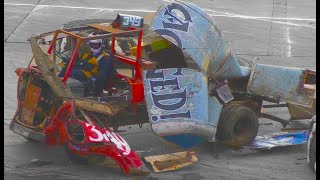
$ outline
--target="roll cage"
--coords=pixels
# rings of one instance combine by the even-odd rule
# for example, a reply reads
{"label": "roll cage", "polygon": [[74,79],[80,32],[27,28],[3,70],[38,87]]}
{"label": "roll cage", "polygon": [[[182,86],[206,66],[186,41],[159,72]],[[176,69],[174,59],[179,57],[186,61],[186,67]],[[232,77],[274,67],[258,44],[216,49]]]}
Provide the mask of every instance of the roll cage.
{"label": "roll cage", "polygon": [[[79,54],[81,44],[89,41],[95,39],[111,39],[110,49],[109,54],[114,56],[117,60],[133,67],[132,70],[132,78],[122,73],[117,72],[115,75],[121,79],[125,79],[131,87],[132,93],[132,97],[131,102],[134,103],[142,102],[144,99],[141,62],[142,63],[146,61],[142,61],[141,55],[142,43],[143,29],[141,28],[130,27],[125,29],[119,27],[119,25],[87,24],[89,25],[76,28],[66,29],[59,29],[53,32],[52,41],[51,39],[50,45],[47,51],[48,54],[53,56],[53,61],[57,60],[56,59],[56,54],[51,52],[56,52],[56,46],[59,39],[66,37],[70,37],[75,40],[75,44],[71,51],[71,58],[68,64],[66,72],[62,80],[63,83],[66,83],[74,66],[74,64]],[[116,38],[123,37],[137,38],[136,56],[125,55],[120,53],[116,52],[115,47]],[[82,30],[90,30],[98,33],[91,37],[79,35]]]}

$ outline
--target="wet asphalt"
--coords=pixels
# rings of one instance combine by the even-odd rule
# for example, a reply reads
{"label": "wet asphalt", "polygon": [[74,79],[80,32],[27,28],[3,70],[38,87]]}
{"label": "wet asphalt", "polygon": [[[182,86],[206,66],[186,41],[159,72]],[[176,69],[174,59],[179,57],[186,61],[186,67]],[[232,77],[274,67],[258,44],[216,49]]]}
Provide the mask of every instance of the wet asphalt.
{"label": "wet asphalt", "polygon": [[[99,0],[95,1],[65,0],[52,1],[48,0],[4,0],[4,143],[4,179],[187,179],[258,179],[289,179],[293,180],[304,179],[311,180],[316,178],[315,174],[309,169],[306,158],[306,144],[292,147],[277,148],[271,151],[263,152],[248,150],[235,151],[215,143],[204,144],[194,149],[197,153],[200,162],[176,171],[161,173],[152,172],[146,176],[129,175],[125,176],[119,170],[96,166],[73,165],[67,158],[61,147],[49,147],[45,145],[29,142],[22,137],[11,132],[8,127],[17,107],[16,92],[17,79],[14,70],[18,67],[27,67],[32,55],[27,40],[31,35],[58,29],[63,23],[81,19],[103,18],[112,19],[119,13],[138,15],[142,16],[155,11],[161,2],[157,1],[144,1],[140,0],[120,1]],[[315,69],[316,63],[316,0],[300,0],[245,0],[241,1],[227,0],[188,0],[203,8],[212,15],[232,48],[237,57],[252,60],[257,56],[259,63],[265,64]],[[125,138],[132,148],[142,156],[146,156],[181,151],[177,146],[166,143],[153,134],[148,124],[142,126],[119,127],[126,132],[119,133]],[[259,135],[277,132],[282,128],[279,123],[260,118],[260,122],[267,125],[260,124]],[[287,119],[290,117],[286,108],[269,110],[274,115]],[[308,127],[308,121],[292,122],[289,127]]]}

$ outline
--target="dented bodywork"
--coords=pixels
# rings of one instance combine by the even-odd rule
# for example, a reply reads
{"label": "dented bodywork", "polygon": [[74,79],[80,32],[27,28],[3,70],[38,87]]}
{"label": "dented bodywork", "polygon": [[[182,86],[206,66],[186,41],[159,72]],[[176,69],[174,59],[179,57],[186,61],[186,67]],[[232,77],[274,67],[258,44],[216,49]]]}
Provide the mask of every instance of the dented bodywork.
{"label": "dented bodywork", "polygon": [[[28,139],[42,142],[52,145],[64,145],[67,153],[71,159],[78,161],[87,161],[90,156],[99,156],[99,161],[108,158],[114,159],[126,174],[135,169],[141,169],[142,165],[141,159],[122,137],[115,132],[120,126],[149,123],[154,133],[168,141],[188,149],[203,142],[221,141],[233,146],[243,146],[251,143],[257,135],[259,116],[279,121],[285,126],[289,121],[261,112],[264,101],[276,104],[271,107],[277,107],[283,101],[288,108],[293,120],[309,118],[315,114],[316,88],[315,84],[316,72],[311,70],[258,64],[254,63],[252,67],[242,65],[233,53],[230,45],[224,40],[223,35],[212,17],[198,7],[190,3],[175,1],[168,1],[155,13],[147,29],[142,17],[119,14],[113,22],[87,24],[69,29],[61,29],[28,38],[32,48],[33,58],[27,68],[19,68],[15,71],[19,77],[17,92],[18,104],[16,113],[10,125],[10,129]],[[104,48],[115,58],[116,78],[106,89],[102,96],[94,97],[86,92],[88,84],[79,82],[69,77],[70,72],[74,67],[79,55],[86,52],[86,42],[91,39],[104,39]],[[197,160],[194,154],[184,154],[184,160],[158,162],[154,164],[159,171],[181,166],[176,163],[185,164],[192,160]],[[67,60],[67,71],[63,77],[56,76],[60,71],[58,64]],[[120,44],[124,42],[133,45],[128,49],[122,49],[123,54],[115,50],[116,43]],[[86,36],[93,31],[101,33],[93,37]]]}
{"label": "dented bodywork", "polygon": [[[144,72],[144,78],[146,102],[149,114],[149,118],[153,131],[158,135],[163,137],[167,140],[174,140],[175,138],[179,139],[177,143],[185,147],[190,147],[205,140],[210,141],[214,139],[216,130],[215,129],[217,124],[213,121],[209,119],[209,111],[208,107],[210,99],[207,98],[208,90],[205,76],[201,73],[190,69],[184,68],[180,69],[174,68],[168,69],[150,70]],[[215,119],[220,116],[217,112]],[[193,83],[189,83],[191,79]]]}
{"label": "dented bodywork", "polygon": [[[222,136],[232,136],[233,131],[226,135],[218,129],[228,129],[221,127],[223,117],[232,112],[223,112],[223,109],[228,109],[228,104],[232,104],[240,101],[241,105],[236,108],[249,107],[258,116],[269,118],[280,122],[286,127],[288,121],[260,112],[262,105],[262,101],[276,102],[285,101],[293,118],[308,118],[315,113],[310,107],[315,105],[315,71],[302,69],[259,64],[255,64],[251,67],[240,66],[240,63],[234,55],[230,46],[224,39],[223,35],[214,20],[208,14],[198,7],[192,4],[178,1],[165,5],[158,10],[149,28],[183,50],[183,54],[194,62],[198,68],[188,69],[192,66],[188,62],[186,68],[178,69],[163,69],[144,71],[145,96],[151,125],[154,132],[168,140],[185,147],[193,146],[204,141],[213,141]],[[294,114],[293,108],[302,108],[304,113]],[[256,121],[251,128],[257,128]],[[254,131],[251,136],[255,136]],[[229,138],[221,138],[225,140]]]}
{"label": "dented bodywork", "polygon": [[315,96],[315,91],[304,87],[307,86],[306,82],[304,82],[305,70],[296,68],[292,68],[275,66],[269,65],[257,64],[253,67],[248,86],[248,93],[260,95],[269,96],[289,103],[293,103],[299,105],[310,107],[312,106],[312,102]]}
{"label": "dented bodywork", "polygon": [[[10,125],[10,129],[28,139],[43,142],[50,145],[65,144],[70,151],[76,154],[80,157],[86,157],[90,155],[103,155],[115,160],[127,175],[131,169],[139,169],[143,166],[139,156],[132,150],[124,139],[110,129],[105,124],[101,125],[101,117],[107,117],[111,118],[117,115],[122,107],[120,103],[115,104],[103,103],[86,99],[76,98],[66,84],[63,83],[55,74],[56,66],[50,59],[48,54],[43,51],[37,43],[37,38],[33,37],[29,39],[33,52],[33,58],[38,66],[34,67],[30,66],[19,73],[18,100],[19,103],[16,115]],[[92,119],[93,111],[96,116],[102,116],[97,119]],[[42,118],[37,114],[43,113]],[[47,94],[41,94],[41,92],[47,92]],[[34,122],[43,120],[39,123]],[[48,104],[42,105],[43,102]],[[22,94],[25,90],[26,94]],[[75,113],[80,113],[81,115]]]}

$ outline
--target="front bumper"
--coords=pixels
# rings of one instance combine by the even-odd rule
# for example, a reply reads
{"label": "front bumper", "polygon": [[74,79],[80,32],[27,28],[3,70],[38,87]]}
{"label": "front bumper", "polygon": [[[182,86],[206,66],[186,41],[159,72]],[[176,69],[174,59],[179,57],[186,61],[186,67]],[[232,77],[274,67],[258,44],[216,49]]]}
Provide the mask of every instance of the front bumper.
{"label": "front bumper", "polygon": [[45,142],[46,140],[46,135],[42,133],[37,132],[23,126],[17,123],[12,121],[10,124],[10,130],[17,134],[18,134],[28,139],[34,140],[40,142]]}

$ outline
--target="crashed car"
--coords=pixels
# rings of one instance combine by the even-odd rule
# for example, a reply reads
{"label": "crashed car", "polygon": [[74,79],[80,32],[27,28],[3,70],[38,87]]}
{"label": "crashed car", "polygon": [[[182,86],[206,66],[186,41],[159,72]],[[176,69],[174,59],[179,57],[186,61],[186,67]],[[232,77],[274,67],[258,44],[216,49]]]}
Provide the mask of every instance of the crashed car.
{"label": "crashed car", "polygon": [[[278,117],[261,112],[263,101],[274,103],[285,102],[293,119],[306,119],[315,114],[315,86],[316,72],[311,70],[259,64],[250,66],[236,58],[229,45],[224,39],[213,18],[200,8],[190,3],[174,2],[166,2],[155,14],[150,23],[144,23],[144,17],[119,14],[112,23],[92,23],[70,28],[65,28],[31,37],[28,39],[31,44],[33,56],[27,68],[17,68],[16,73],[19,77],[17,90],[18,104],[17,111],[10,125],[11,130],[29,140],[42,142],[51,145],[64,145],[66,152],[72,161],[85,162],[93,156],[101,160],[108,158],[114,159],[126,174],[132,169],[139,169],[143,166],[141,159],[122,137],[115,132],[119,126],[150,124],[154,133],[162,138],[185,148],[193,147],[204,142],[222,142],[232,146],[240,147],[251,143],[258,133],[258,117],[268,118],[280,122],[285,126],[288,122]],[[93,39],[102,39],[104,43],[103,49],[115,58],[114,63],[116,73],[112,83],[106,83],[104,92],[99,98],[90,94],[90,84],[80,82],[70,77],[70,73],[80,55],[88,51],[87,42]],[[67,64],[67,71],[63,77],[58,77],[61,63]],[[96,35],[88,37],[93,31]]]}

